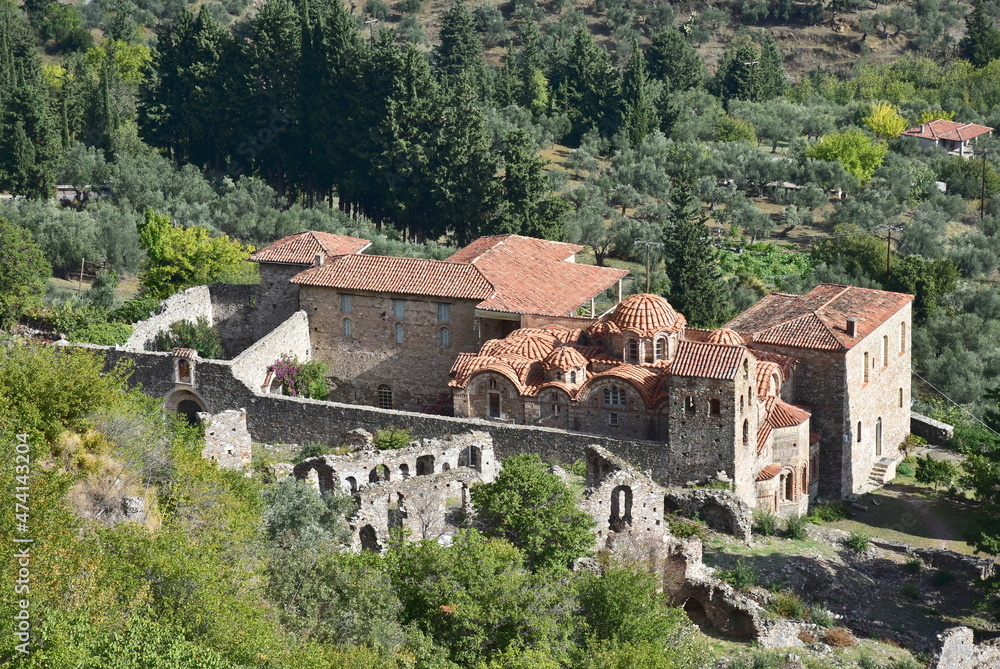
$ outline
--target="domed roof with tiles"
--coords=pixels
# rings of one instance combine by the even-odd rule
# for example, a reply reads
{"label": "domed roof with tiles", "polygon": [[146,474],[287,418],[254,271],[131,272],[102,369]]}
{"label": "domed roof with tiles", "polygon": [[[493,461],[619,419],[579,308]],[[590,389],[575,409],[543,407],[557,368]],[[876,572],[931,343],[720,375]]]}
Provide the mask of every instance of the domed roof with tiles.
{"label": "domed roof with tiles", "polygon": [[622,331],[628,330],[636,333],[640,336],[652,336],[659,332],[677,332],[683,329],[686,319],[683,315],[675,311],[666,299],[652,294],[640,293],[629,297],[622,301],[606,319],[612,322]]}
{"label": "domed roof with tiles", "polygon": [[540,329],[526,328],[513,331],[505,339],[488,341],[481,349],[480,354],[501,357],[513,355],[535,360],[542,360],[560,344],[559,339],[550,332]]}
{"label": "domed roof with tiles", "polygon": [[741,346],[745,344],[742,337],[733,330],[728,328],[720,328],[710,333],[705,341],[708,343]]}
{"label": "domed roof with tiles", "polygon": [[579,351],[572,347],[568,346],[561,346],[556,348],[543,359],[541,364],[545,369],[567,371],[583,368],[587,367],[587,360]]}

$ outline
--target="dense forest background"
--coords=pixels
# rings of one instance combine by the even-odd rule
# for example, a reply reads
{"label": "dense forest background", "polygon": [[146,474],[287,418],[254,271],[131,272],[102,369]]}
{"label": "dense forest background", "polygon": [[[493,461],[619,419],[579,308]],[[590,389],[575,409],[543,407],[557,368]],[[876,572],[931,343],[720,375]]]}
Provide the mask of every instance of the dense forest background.
{"label": "dense forest background", "polygon": [[[772,290],[803,292],[823,280],[915,293],[913,352],[917,406],[960,425],[956,441],[972,462],[962,483],[977,501],[977,547],[997,554],[1000,457],[1000,299],[995,288],[1000,257],[1000,154],[992,138],[981,139],[968,160],[899,137],[904,128],[937,117],[1000,126],[1000,3],[721,0],[713,3],[636,0],[486,2],[282,0],[208,2],[96,0],[85,4],[0,1],[0,220],[0,323],[32,325],[96,343],[117,343],[170,292],[206,281],[255,281],[242,260],[252,247],[307,228],[372,238],[372,252],[441,258],[480,234],[519,233],[583,243],[594,261],[633,269],[632,289],[661,292],[696,325],[716,326]],[[199,434],[168,420],[87,352],[11,346],[0,360],[0,426],[6,444],[29,434],[37,473],[32,490],[39,582],[32,598],[43,651],[33,656],[34,666],[265,667],[686,667],[704,662],[709,650],[636,565],[605,565],[602,576],[565,570],[584,542],[545,565],[496,526],[462,535],[451,549],[430,543],[394,545],[384,557],[340,552],[347,499],[322,500],[304,486],[277,483],[262,469],[252,479],[220,472],[198,457]],[[148,526],[91,522],[112,489],[150,499]],[[517,485],[564,503],[569,493],[536,462],[524,462]],[[87,271],[89,289],[70,294],[52,281]],[[119,283],[138,274],[140,294],[123,303]],[[14,533],[12,513],[0,516],[3,537]],[[18,483],[7,466],[0,471],[5,491]],[[635,241],[656,241],[645,277],[646,248]]]}

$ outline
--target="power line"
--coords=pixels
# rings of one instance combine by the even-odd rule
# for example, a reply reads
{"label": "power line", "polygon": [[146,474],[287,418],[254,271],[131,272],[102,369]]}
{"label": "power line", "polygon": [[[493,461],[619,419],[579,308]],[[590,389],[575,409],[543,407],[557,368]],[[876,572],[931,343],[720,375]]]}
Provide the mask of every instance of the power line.
{"label": "power line", "polygon": [[962,405],[953,400],[942,391],[932,384],[926,379],[911,369],[911,373],[922,381],[933,390],[949,402],[950,402],[990,432],[999,437],[1000,433],[995,430],[976,416]]}

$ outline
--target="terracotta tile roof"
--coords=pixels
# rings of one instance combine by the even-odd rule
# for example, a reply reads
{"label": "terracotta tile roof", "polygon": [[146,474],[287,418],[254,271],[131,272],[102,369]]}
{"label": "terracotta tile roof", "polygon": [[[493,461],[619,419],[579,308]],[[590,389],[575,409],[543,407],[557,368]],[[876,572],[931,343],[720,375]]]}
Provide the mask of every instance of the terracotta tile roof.
{"label": "terracotta tile roof", "polygon": [[757,453],[758,455],[762,454],[765,450],[772,431],[772,425],[766,420],[760,423],[757,433]]}
{"label": "terracotta tile roof", "polygon": [[974,124],[938,119],[910,128],[902,133],[905,136],[934,140],[965,141],[993,131],[993,128]]}
{"label": "terracotta tile roof", "polygon": [[[726,325],[745,335],[750,335],[753,342],[757,343],[826,350],[848,350],[901,310],[913,299],[913,295],[834,284],[821,284],[804,296],[772,292]],[[846,336],[847,317],[858,318],[856,338]]]}
{"label": "terracotta tile roof", "polygon": [[771,362],[777,364],[781,374],[782,381],[787,381],[790,377],[792,369],[798,364],[798,360],[792,357],[779,354],[767,351],[762,351],[751,347],[752,354],[760,361]]}
{"label": "terracotta tile roof", "polygon": [[497,247],[502,245],[512,248],[517,252],[536,258],[557,261],[565,261],[585,248],[583,246],[516,235],[498,235],[483,237],[478,239],[446,259],[446,261],[461,263],[474,263],[481,257]]}
{"label": "terracotta tile roof", "polygon": [[500,357],[511,355],[540,361],[560,345],[559,339],[553,334],[547,330],[532,328],[523,328],[511,332],[506,338],[488,341],[481,347],[480,355]]}
{"label": "terracotta tile roof", "polygon": [[571,346],[561,346],[556,348],[541,361],[543,368],[548,369],[567,371],[574,369],[585,368],[587,364],[587,360],[581,353]]}
{"label": "terracotta tile roof", "polygon": [[617,305],[611,313],[604,319],[607,323],[612,324],[620,331],[629,331],[637,333],[640,337],[650,337],[659,332],[678,332],[683,329],[686,319],[683,315],[675,311],[666,299],[660,296],[645,293],[630,296]]}
{"label": "terracotta tile roof", "polygon": [[678,346],[671,370],[672,375],[720,379],[734,379],[736,375],[743,357],[747,349],[741,346],[732,346],[700,342],[680,341]]}
{"label": "terracotta tile roof", "polygon": [[773,427],[778,428],[791,427],[800,425],[811,418],[810,413],[800,408],[777,399],[771,406],[768,415],[768,421]]}
{"label": "terracotta tile roof", "polygon": [[327,260],[337,256],[359,253],[372,244],[369,240],[315,231],[309,231],[285,237],[256,252],[250,256],[249,261],[310,265],[315,262],[316,255],[322,252]]}
{"label": "terracotta tile roof", "polygon": [[663,368],[653,368],[645,366],[623,363],[599,374],[589,375],[587,381],[577,393],[577,398],[585,395],[589,388],[601,380],[609,378],[619,379],[629,383],[637,388],[647,407],[651,407],[667,395],[663,388],[663,381],[668,377]]}
{"label": "terracotta tile roof", "polygon": [[704,341],[708,343],[741,346],[745,343],[740,335],[733,330],[726,328],[720,328],[711,332]]}
{"label": "terracotta tile roof", "polygon": [[758,361],[756,368],[757,394],[761,397],[765,397],[772,394],[777,394],[777,389],[771,389],[772,374],[778,373],[780,379],[780,367],[775,363],[764,361]]}
{"label": "terracotta tile roof", "polygon": [[320,266],[309,268],[293,277],[290,281],[302,285],[320,286],[351,290],[359,290],[406,295],[421,295],[482,300],[494,294],[491,284],[474,265],[460,264],[424,259],[368,255],[344,255]]}
{"label": "terracotta tile roof", "polygon": [[769,464],[762,468],[756,476],[756,481],[760,482],[772,479],[781,471],[781,464]]}
{"label": "terracotta tile roof", "polygon": [[192,359],[197,357],[197,353],[195,349],[189,348],[173,348],[173,357]]}
{"label": "terracotta tile roof", "polygon": [[499,312],[556,316],[571,315],[580,307],[629,274],[627,270],[576,264],[565,260],[583,247],[514,235],[482,238],[446,260],[457,265],[468,264],[476,266],[495,288],[495,293],[478,305],[480,309]]}

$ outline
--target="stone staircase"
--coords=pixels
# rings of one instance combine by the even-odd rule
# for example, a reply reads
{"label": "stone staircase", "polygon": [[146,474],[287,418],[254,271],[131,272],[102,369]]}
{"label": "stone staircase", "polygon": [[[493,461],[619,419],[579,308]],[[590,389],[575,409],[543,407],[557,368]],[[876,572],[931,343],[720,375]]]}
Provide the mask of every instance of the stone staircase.
{"label": "stone staircase", "polygon": [[881,486],[888,482],[887,477],[889,468],[892,464],[892,460],[888,458],[881,458],[873,467],[869,475],[869,481],[872,485]]}

